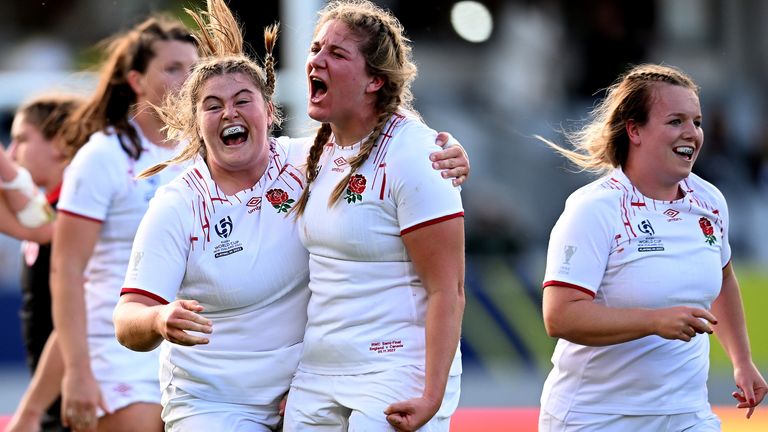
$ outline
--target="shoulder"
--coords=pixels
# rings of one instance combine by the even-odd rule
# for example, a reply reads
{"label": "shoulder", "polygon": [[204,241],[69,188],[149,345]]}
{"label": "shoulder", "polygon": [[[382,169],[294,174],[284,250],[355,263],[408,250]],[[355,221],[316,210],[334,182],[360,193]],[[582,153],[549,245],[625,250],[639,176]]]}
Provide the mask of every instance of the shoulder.
{"label": "shoulder", "polygon": [[127,160],[125,154],[120,145],[117,134],[99,131],[94,133],[89,137],[87,142],[78,150],[73,159],[73,162],[78,160],[95,158],[99,159],[122,160]]}
{"label": "shoulder", "polygon": [[627,189],[627,187],[610,175],[607,175],[591,182],[581,187],[572,193],[566,200],[566,207],[571,206],[579,206],[603,208],[613,208],[618,206]]}
{"label": "shoulder", "polygon": [[716,186],[693,173],[691,173],[688,178],[683,181],[684,186],[687,188],[687,193],[692,193],[697,197],[721,206],[726,204],[725,198],[721,191]]}
{"label": "shoulder", "polygon": [[374,151],[382,152],[386,154],[388,160],[399,159],[409,159],[413,157],[417,157],[424,160],[425,163],[429,165],[428,155],[433,152],[440,150],[440,148],[435,142],[437,132],[429,127],[418,118],[405,114],[394,114],[382,130],[378,145],[379,149]]}

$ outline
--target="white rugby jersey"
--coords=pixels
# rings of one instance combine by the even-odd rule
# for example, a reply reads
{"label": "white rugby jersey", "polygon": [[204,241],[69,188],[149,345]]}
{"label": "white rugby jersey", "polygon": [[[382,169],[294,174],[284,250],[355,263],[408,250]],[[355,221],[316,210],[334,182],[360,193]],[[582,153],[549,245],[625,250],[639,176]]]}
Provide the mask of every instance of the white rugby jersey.
{"label": "white rugby jersey", "polygon": [[[464,214],[458,189],[431,167],[428,154],[440,149],[435,144],[436,133],[416,119],[395,114],[389,121],[368,159],[353,177],[339,202],[329,209],[327,201],[334,187],[350,171],[347,161],[358,153],[359,144],[343,147],[328,143],[320,159],[319,175],[311,186],[311,194],[304,215],[298,219],[300,239],[310,252],[310,298],[301,370],[319,374],[355,374],[379,371],[402,365],[425,365],[425,341],[426,293],[403,244],[401,234]],[[460,353],[458,349],[451,374],[460,373]]]}
{"label": "white rugby jersey", "polygon": [[272,140],[268,169],[256,185],[230,196],[225,195],[212,179],[205,163],[200,159],[173,182],[159,190],[138,230],[122,292],[140,293],[164,303],[179,299],[196,299],[205,309],[201,314],[212,321],[213,332],[208,345],[182,346],[164,341],[161,346],[161,388],[172,384],[201,399],[231,403],[258,404],[269,403],[287,391],[299,360],[305,324],[308,296],[308,254],[299,241],[294,218],[287,213],[303,191],[304,176],[295,166],[305,161],[306,147]]}
{"label": "white rugby jersey", "polygon": [[[724,197],[714,186],[693,174],[679,184],[685,197],[674,201],[659,201],[642,196],[620,168],[607,176],[577,190],[568,199],[563,212],[552,231],[549,244],[544,286],[559,285],[578,289],[593,295],[596,303],[618,308],[660,308],[684,305],[708,309],[719,294],[722,283],[722,270],[730,259],[731,252],[728,240],[728,211]],[[554,366],[546,381],[541,399],[542,407],[555,416],[563,416],[569,411],[634,415],[692,412],[709,407],[706,383],[709,365],[709,336],[702,333],[688,342],[665,339],[655,335],[624,343],[601,347],[589,347],[559,339],[552,358]]]}
{"label": "white rugby jersey", "polygon": [[[145,138],[137,124],[132,123],[140,137],[143,150],[138,160],[133,159],[123,150],[116,134],[94,133],[86,144],[78,151],[65,172],[57,211],[102,223],[101,231],[93,252],[85,270],[85,294],[88,336],[114,337],[112,314],[117,302],[130,255],[131,247],[138,225],[158,187],[168,182],[182,171],[180,167],[173,167],[147,179],[138,180],[134,177],[145,169],[176,156],[177,149],[157,146]],[[128,143],[127,138],[123,137],[124,142]]]}

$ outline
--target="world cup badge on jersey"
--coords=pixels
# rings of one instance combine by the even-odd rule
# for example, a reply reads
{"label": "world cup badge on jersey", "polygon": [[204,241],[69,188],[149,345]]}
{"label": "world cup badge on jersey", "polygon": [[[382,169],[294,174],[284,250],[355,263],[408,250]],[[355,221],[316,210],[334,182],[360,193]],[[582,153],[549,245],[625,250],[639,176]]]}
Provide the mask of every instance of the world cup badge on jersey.
{"label": "world cup badge on jersey", "polygon": [[713,246],[716,242],[716,238],[714,235],[714,229],[712,224],[710,220],[704,216],[699,219],[699,225],[705,238],[706,243]]}
{"label": "world cup badge on jersey", "polygon": [[659,252],[665,250],[662,240],[655,237],[656,232],[649,219],[646,219],[637,224],[637,229],[647,237],[638,240],[638,252]]}
{"label": "world cup badge on jersey", "polygon": [[222,240],[214,249],[214,257],[217,258],[230,255],[243,250],[243,246],[239,240],[229,239],[234,231],[234,224],[230,215],[226,217],[221,219],[214,227],[215,232]]}

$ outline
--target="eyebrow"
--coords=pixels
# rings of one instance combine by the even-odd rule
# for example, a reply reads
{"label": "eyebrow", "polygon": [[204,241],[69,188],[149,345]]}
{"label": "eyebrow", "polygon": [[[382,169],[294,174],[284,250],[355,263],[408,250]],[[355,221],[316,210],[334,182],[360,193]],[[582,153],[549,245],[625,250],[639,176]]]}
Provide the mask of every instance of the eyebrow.
{"label": "eyebrow", "polygon": [[[243,93],[247,93],[252,95],[255,94],[254,92],[249,89],[245,88],[240,90],[233,95],[232,94],[232,98],[235,98],[239,96]],[[205,103],[205,102],[210,99],[221,100],[223,99],[215,95],[207,95],[201,102],[201,103]]]}

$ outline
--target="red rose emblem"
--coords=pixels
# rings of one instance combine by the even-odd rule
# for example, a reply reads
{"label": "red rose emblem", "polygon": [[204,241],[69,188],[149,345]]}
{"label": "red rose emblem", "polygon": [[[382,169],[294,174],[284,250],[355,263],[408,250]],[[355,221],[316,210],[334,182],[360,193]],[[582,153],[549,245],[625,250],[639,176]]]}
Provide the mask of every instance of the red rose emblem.
{"label": "red rose emblem", "polygon": [[714,234],[714,230],[712,225],[709,219],[705,217],[701,217],[699,220],[699,225],[705,237],[705,241],[710,245],[714,245],[716,241]]}
{"label": "red rose emblem", "polygon": [[363,200],[362,194],[365,190],[367,182],[366,178],[360,174],[356,174],[351,176],[346,191],[346,199],[348,203],[352,203]]}
{"label": "red rose emblem", "polygon": [[273,206],[282,204],[287,201],[289,197],[287,193],[281,189],[272,189],[266,192],[266,198]]}
{"label": "red rose emblem", "polygon": [[365,190],[367,182],[366,178],[360,174],[356,174],[350,178],[349,185],[349,189],[354,193],[358,194],[362,194]]}
{"label": "red rose emblem", "polygon": [[269,189],[266,194],[266,198],[273,207],[278,210],[278,213],[287,211],[295,201],[289,197],[288,193],[281,189]]}

